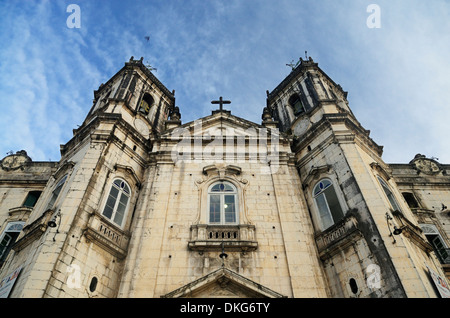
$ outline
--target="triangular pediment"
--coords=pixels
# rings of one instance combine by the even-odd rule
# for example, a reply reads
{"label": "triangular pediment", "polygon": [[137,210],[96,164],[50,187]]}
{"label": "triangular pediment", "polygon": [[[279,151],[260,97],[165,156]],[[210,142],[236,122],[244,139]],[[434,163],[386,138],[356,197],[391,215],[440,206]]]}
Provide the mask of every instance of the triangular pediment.
{"label": "triangular pediment", "polygon": [[228,269],[224,268],[221,268],[204,276],[161,297],[164,298],[283,298],[284,296],[247,278]]}
{"label": "triangular pediment", "polygon": [[200,118],[196,120],[165,131],[163,135],[170,136],[174,134],[174,132],[182,132],[180,131],[189,132],[189,136],[220,136],[218,135],[227,136],[252,136],[256,137],[261,134],[260,132],[262,129],[265,135],[269,131],[266,127],[233,115],[228,111],[214,111],[212,115]]}

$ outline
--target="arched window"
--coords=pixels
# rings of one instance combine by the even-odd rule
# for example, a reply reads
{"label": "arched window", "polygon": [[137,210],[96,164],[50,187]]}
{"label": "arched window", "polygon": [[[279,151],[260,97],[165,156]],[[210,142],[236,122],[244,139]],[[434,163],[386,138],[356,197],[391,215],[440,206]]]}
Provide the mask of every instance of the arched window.
{"label": "arched window", "polygon": [[124,180],[120,179],[115,179],[112,185],[102,214],[107,218],[111,220],[121,227],[127,210],[131,193],[130,189],[128,185]]}
{"label": "arched window", "polygon": [[423,233],[430,243],[442,264],[448,264],[450,261],[450,251],[447,246],[445,242],[435,225],[429,224],[419,224],[423,232]]}
{"label": "arched window", "polygon": [[67,178],[67,175],[63,176],[65,177],[62,177],[55,187],[53,191],[49,202],[47,206],[47,210],[50,209],[52,209],[58,197],[65,182]]}
{"label": "arched window", "polygon": [[0,267],[5,260],[17,238],[22,230],[25,222],[18,221],[14,222],[9,222],[5,229],[0,235]]}
{"label": "arched window", "polygon": [[294,115],[296,116],[305,111],[299,95],[297,94],[295,94],[290,97],[289,102],[290,106],[292,107],[294,111]]}
{"label": "arched window", "polygon": [[213,184],[209,189],[208,194],[209,216],[209,224],[237,224],[238,220],[237,203],[237,191],[234,185],[228,182],[220,181]]}
{"label": "arched window", "polygon": [[343,212],[333,185],[331,181],[327,179],[323,179],[316,184],[313,191],[313,196],[317,206],[319,213],[320,221],[324,230],[337,222],[343,218],[344,214]]}
{"label": "arched window", "polygon": [[139,109],[138,110],[146,115],[148,115],[151,108],[154,102],[154,100],[150,94],[146,93],[145,93],[139,105]]}
{"label": "arched window", "polygon": [[395,212],[396,210],[401,212],[401,211],[397,202],[393,194],[390,189],[386,183],[382,178],[378,177],[377,177],[392,207]]}

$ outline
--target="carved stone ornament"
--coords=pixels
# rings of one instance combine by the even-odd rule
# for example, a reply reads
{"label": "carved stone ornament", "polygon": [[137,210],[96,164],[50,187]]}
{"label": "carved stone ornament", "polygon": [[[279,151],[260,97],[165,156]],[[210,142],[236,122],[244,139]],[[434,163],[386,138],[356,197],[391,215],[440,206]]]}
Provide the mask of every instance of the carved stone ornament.
{"label": "carved stone ornament", "polygon": [[15,153],[17,154],[12,154],[7,156],[2,160],[0,161],[0,165],[2,169],[8,171],[12,170],[16,170],[23,167],[27,162],[31,161],[31,159],[24,150],[19,151]]}
{"label": "carved stone ornament", "polygon": [[150,129],[144,120],[139,118],[136,118],[134,121],[134,125],[136,129],[139,133],[141,133],[144,138],[148,138],[150,134]]}
{"label": "carved stone ornament", "polygon": [[310,120],[309,118],[305,117],[295,123],[293,127],[293,132],[295,136],[302,136],[308,129],[311,125]]}
{"label": "carved stone ornament", "polygon": [[196,184],[199,185],[214,177],[219,177],[217,178],[223,179],[225,176],[230,177],[241,183],[245,185],[248,183],[248,180],[240,177],[241,173],[241,168],[237,166],[232,165],[218,164],[212,164],[214,165],[205,166],[203,169],[203,175],[202,179],[196,180]]}
{"label": "carved stone ornament", "polygon": [[423,155],[417,154],[414,159],[410,162],[418,172],[419,173],[421,172],[425,174],[432,175],[439,173],[442,170],[438,162],[432,159],[427,158]]}

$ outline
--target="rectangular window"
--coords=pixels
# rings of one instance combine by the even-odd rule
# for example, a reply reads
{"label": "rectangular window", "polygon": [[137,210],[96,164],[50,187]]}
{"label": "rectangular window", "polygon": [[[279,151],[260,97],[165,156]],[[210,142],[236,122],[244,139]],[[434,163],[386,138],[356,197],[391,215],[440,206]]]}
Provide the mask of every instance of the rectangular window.
{"label": "rectangular window", "polygon": [[392,193],[390,192],[391,193],[387,193],[388,199],[390,201],[391,205],[394,210],[401,211]]}
{"label": "rectangular window", "polygon": [[213,223],[220,223],[220,195],[210,195],[210,222]]}
{"label": "rectangular window", "polygon": [[235,195],[224,195],[224,206],[225,222],[228,223],[235,223],[236,221],[235,201]]}
{"label": "rectangular window", "polygon": [[50,209],[52,209],[56,201],[67,178],[67,175],[65,175],[58,183],[52,193],[51,199],[50,200],[47,206],[47,210]]}
{"label": "rectangular window", "polygon": [[128,197],[126,195],[122,194],[119,201],[116,213],[114,217],[114,222],[118,224],[121,224],[124,216],[128,201]]}
{"label": "rectangular window", "polygon": [[331,186],[324,190],[325,197],[326,196],[330,211],[332,215],[334,222],[335,223],[342,219],[344,215],[341,208],[340,204],[335,191],[334,190],[333,186]]}
{"label": "rectangular window", "polygon": [[118,194],[119,190],[114,187],[112,187],[104,210],[103,213],[104,216],[110,219],[112,216],[112,212],[113,214],[114,207]]}
{"label": "rectangular window", "polygon": [[410,208],[419,208],[419,204],[415,197],[414,197],[413,193],[405,192],[402,193],[402,194],[405,200]]}
{"label": "rectangular window", "polygon": [[30,191],[27,196],[24,203],[23,202],[23,206],[28,207],[34,207],[36,203],[40,196],[41,192],[42,191]]}
{"label": "rectangular window", "polygon": [[0,260],[1,260],[5,257],[3,257],[9,245],[12,240],[12,236],[10,234],[6,233],[5,233],[3,238],[0,242]]}
{"label": "rectangular window", "polygon": [[447,264],[449,260],[449,256],[448,251],[445,246],[441,240],[439,236],[436,235],[431,241],[433,246],[434,247],[437,254],[442,263],[443,263]]}
{"label": "rectangular window", "polygon": [[317,203],[320,216],[321,222],[323,226],[323,230],[329,227],[334,223],[331,215],[329,212],[328,206],[325,197],[323,193],[316,197],[316,203]]}
{"label": "rectangular window", "polygon": [[4,232],[3,237],[0,235],[2,238],[0,241],[0,266],[6,259],[12,247],[20,233],[20,231],[16,231],[14,230],[10,232]]}
{"label": "rectangular window", "polygon": [[378,179],[391,205],[394,211],[398,211],[401,212],[400,207],[399,207],[393,194],[384,180],[379,177],[378,178]]}

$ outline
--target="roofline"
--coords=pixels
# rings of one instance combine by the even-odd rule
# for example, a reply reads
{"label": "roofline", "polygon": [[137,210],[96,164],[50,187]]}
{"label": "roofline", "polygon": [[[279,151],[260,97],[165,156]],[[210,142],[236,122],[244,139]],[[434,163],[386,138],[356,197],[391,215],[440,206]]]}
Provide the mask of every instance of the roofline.
{"label": "roofline", "polygon": [[143,63],[143,57],[138,60],[134,60],[133,55],[128,62],[125,62],[125,65],[118,71],[105,83],[100,85],[99,89],[94,91],[95,96],[102,88],[107,86],[111,82],[121,73],[126,69],[130,69],[134,67],[138,67],[167,97],[173,101],[175,101],[174,91],[170,92],[168,88],[161,83],[158,79]]}
{"label": "roofline", "polygon": [[[240,117],[235,115],[231,114],[231,111],[227,110],[219,111],[220,110],[218,110],[212,111],[212,114],[194,120],[189,122],[184,123],[179,126],[164,131],[162,135],[166,134],[172,130],[176,129],[177,128],[187,128],[195,125],[195,122],[200,120],[209,122],[210,120],[214,120],[220,118],[218,117],[225,119],[234,119],[242,122],[247,125],[256,129],[261,129],[265,128],[269,130],[271,130],[272,129],[267,127],[263,124],[259,124]],[[285,134],[280,131],[280,136],[284,136]]]}
{"label": "roofline", "polygon": [[270,101],[284,89],[288,84],[291,81],[299,75],[305,70],[309,68],[315,68],[321,72],[332,84],[342,91],[345,97],[347,96],[347,92],[344,91],[341,86],[332,80],[318,65],[318,63],[314,62],[310,56],[308,60],[304,60],[300,57],[300,64],[296,68],[292,70],[290,74],[286,76],[286,78],[274,89],[270,93],[268,92],[267,96],[267,100]]}

